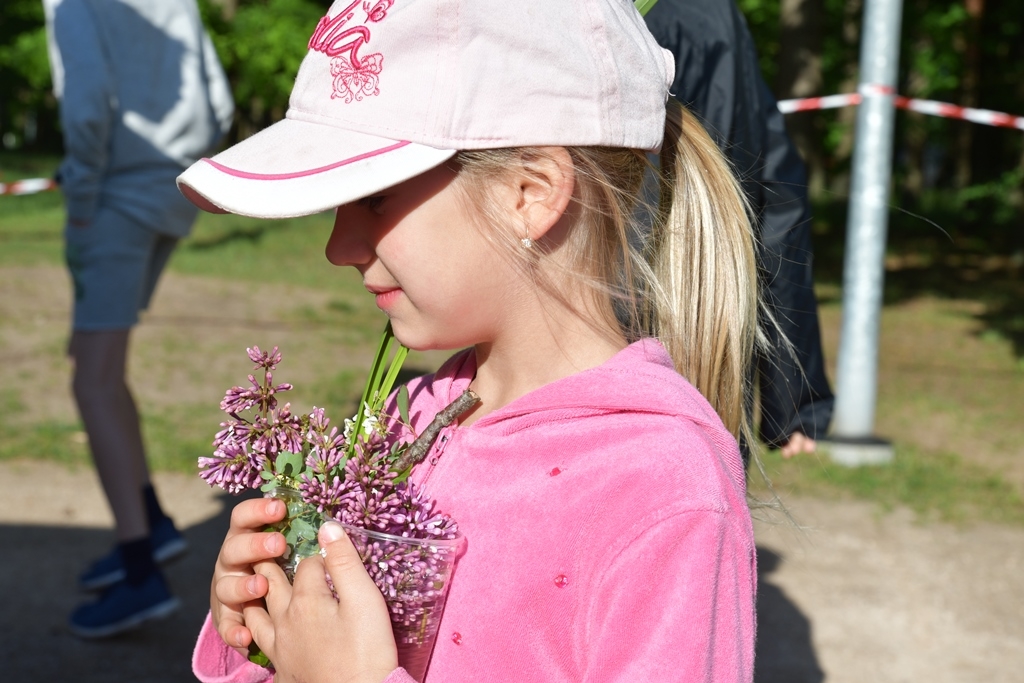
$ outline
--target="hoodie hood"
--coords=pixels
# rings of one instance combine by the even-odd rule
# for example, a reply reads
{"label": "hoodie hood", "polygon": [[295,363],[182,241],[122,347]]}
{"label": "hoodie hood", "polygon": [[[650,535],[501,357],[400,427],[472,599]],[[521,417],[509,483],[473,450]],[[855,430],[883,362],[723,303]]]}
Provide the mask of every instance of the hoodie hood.
{"label": "hoodie hood", "polygon": [[[736,457],[726,458],[725,463],[730,476],[737,483],[745,482],[745,474],[734,436],[727,430],[718,415],[704,397],[688,381],[675,371],[672,359],[659,341],[647,338],[633,343],[599,366],[575,374],[545,385],[482,417],[465,429],[481,437],[505,437],[535,428],[587,417],[621,414],[662,415],[694,424],[723,452],[736,453]],[[420,429],[468,388],[476,372],[475,350],[471,348],[452,356],[432,377],[428,376],[410,383],[413,425]]]}
{"label": "hoodie hood", "polygon": [[[725,430],[721,419],[702,395],[684,378],[675,371],[672,360],[660,342],[654,339],[642,339],[628,346],[603,364],[545,385],[484,416],[472,425],[473,429],[497,429],[506,434],[528,428],[537,423],[577,416],[623,412],[638,412],[682,417],[717,430]],[[476,373],[475,350],[467,349],[448,360],[435,374],[432,384],[432,392],[437,401],[436,411],[440,411],[467,389]]]}

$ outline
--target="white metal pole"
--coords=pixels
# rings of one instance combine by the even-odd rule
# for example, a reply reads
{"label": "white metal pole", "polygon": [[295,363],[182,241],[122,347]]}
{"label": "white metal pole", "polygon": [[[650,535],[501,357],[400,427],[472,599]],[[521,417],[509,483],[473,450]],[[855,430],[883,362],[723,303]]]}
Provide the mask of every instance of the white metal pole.
{"label": "white metal pole", "polygon": [[849,465],[885,462],[892,459],[891,444],[874,436],[880,317],[882,302],[889,191],[893,150],[894,99],[898,70],[902,0],[866,0],[862,25],[859,89],[862,99],[857,115],[843,282],[843,310],[837,369],[837,393],[829,449],[834,460]]}

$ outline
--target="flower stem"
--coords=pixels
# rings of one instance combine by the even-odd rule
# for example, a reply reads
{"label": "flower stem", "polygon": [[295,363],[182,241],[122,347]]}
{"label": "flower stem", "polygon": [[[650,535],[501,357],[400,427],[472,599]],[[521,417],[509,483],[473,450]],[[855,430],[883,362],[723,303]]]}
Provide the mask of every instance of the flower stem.
{"label": "flower stem", "polygon": [[[382,335],[355,417],[352,432],[352,438],[346,450],[347,457],[353,457],[355,453],[355,444],[361,433],[367,407],[371,413],[379,411],[390,393],[408,353],[408,349],[399,343],[394,336],[392,326],[389,320]],[[393,345],[398,347],[391,359]]]}
{"label": "flower stem", "polygon": [[441,431],[463,414],[478,403],[481,399],[472,390],[468,389],[445,408],[439,412],[426,428],[401,456],[393,467],[394,471],[400,472],[399,480],[404,480],[413,466],[423,460]]}

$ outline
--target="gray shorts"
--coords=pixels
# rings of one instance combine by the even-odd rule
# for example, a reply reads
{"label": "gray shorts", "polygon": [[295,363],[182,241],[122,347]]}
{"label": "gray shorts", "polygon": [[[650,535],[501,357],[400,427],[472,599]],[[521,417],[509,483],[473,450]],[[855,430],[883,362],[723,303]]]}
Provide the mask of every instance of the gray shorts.
{"label": "gray shorts", "polygon": [[89,227],[65,226],[65,258],[72,278],[74,290],[73,331],[94,331],[128,329],[137,324],[139,311],[147,308],[161,274],[178,242],[177,238],[158,233],[137,223],[115,211],[100,208]]}

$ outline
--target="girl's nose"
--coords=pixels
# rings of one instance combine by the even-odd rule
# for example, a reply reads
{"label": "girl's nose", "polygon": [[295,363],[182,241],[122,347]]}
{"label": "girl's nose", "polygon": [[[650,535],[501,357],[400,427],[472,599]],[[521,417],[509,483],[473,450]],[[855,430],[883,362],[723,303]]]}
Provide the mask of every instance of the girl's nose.
{"label": "girl's nose", "polygon": [[370,263],[373,257],[373,249],[367,237],[367,230],[348,205],[337,208],[333,230],[325,249],[325,253],[328,261],[337,266],[358,266]]}

